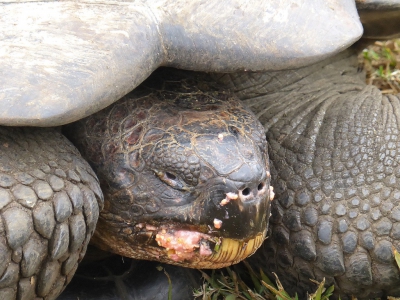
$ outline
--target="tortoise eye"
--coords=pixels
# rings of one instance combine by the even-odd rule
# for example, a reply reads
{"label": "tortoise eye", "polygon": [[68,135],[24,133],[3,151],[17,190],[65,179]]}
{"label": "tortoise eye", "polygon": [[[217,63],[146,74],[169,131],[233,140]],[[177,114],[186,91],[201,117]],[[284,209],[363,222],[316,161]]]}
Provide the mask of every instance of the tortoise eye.
{"label": "tortoise eye", "polygon": [[184,189],[184,186],[177,176],[169,172],[166,172],[160,171],[155,173],[157,174],[157,175],[160,179],[162,181],[173,188],[181,190]]}
{"label": "tortoise eye", "polygon": [[233,126],[229,126],[229,128],[228,128],[231,133],[235,136],[237,137],[239,135],[239,131],[238,128],[237,128]]}
{"label": "tortoise eye", "polygon": [[173,174],[169,172],[165,172],[165,176],[169,179],[172,180],[176,180],[176,176]]}

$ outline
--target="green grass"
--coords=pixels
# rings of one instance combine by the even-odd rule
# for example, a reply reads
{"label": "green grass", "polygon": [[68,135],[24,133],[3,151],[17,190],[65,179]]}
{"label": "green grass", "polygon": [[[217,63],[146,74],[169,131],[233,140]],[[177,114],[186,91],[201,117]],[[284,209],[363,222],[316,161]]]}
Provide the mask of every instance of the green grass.
{"label": "green grass", "polygon": [[[236,299],[251,300],[263,300],[267,299],[286,300],[298,299],[298,295],[289,295],[275,274],[275,283],[260,270],[256,272],[245,261],[244,264],[247,270],[245,272],[235,266],[219,270],[213,270],[210,274],[200,271],[203,275],[204,281],[203,286],[199,289],[194,291],[195,299],[208,300],[232,300]],[[332,294],[334,290],[334,286],[325,289],[325,279],[321,282],[312,281],[317,285],[315,291],[309,295],[308,299],[319,300],[327,300]]]}
{"label": "green grass", "polygon": [[400,93],[400,39],[391,40],[382,42],[376,42],[368,48],[363,50],[362,54],[363,64],[367,74],[367,84],[375,85],[386,94],[393,94]]}
{"label": "green grass", "polygon": [[[263,273],[262,269],[257,272],[247,263],[243,262],[247,270],[244,271],[236,266],[234,266],[220,270],[213,270],[210,275],[200,270],[204,279],[203,285],[193,293],[195,299],[202,300],[233,300],[237,299],[244,300],[298,300],[297,295],[289,295],[275,274],[274,282]],[[328,300],[333,293],[334,289],[333,285],[329,287],[325,288],[325,278],[320,282],[310,280],[316,284],[315,292],[309,293],[307,300]],[[397,264],[400,269],[400,253],[393,247],[393,253]],[[398,300],[400,298],[388,297],[389,300]]]}

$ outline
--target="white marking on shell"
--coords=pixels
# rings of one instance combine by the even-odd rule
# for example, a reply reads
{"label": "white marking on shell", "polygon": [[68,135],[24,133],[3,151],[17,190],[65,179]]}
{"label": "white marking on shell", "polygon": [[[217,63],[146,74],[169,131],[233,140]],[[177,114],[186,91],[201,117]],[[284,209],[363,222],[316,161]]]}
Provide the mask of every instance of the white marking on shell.
{"label": "white marking on shell", "polygon": [[109,32],[114,33],[125,35],[124,36],[129,39],[130,35],[129,37],[129,33],[123,30],[113,30]]}

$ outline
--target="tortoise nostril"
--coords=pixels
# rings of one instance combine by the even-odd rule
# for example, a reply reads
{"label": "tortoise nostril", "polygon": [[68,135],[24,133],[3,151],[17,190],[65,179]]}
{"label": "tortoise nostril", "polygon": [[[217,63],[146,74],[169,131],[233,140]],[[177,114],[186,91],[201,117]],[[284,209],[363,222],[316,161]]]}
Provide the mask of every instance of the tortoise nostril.
{"label": "tortoise nostril", "polygon": [[264,188],[264,184],[262,183],[260,183],[257,188],[258,190],[259,191],[263,189]]}
{"label": "tortoise nostril", "polygon": [[246,196],[250,195],[251,191],[250,188],[246,188],[242,191],[242,195],[245,196]]}

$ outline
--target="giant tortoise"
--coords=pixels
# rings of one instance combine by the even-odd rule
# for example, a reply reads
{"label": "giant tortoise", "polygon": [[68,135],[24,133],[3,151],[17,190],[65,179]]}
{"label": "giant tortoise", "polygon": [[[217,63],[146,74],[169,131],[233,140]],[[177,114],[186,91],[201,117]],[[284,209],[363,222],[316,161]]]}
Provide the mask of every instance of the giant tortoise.
{"label": "giant tortoise", "polygon": [[[399,248],[399,168],[398,135],[399,99],[394,96],[383,96],[373,87],[365,87],[354,63],[354,50],[343,51],[360,38],[362,30],[355,3],[348,1],[261,1],[256,3],[240,1],[100,1],[5,1],[0,4],[1,61],[0,106],[1,141],[0,146],[1,239],[0,292],[2,299],[55,299],[70,281],[85,253],[90,237],[96,247],[125,256],[159,261],[194,268],[217,268],[235,263],[250,255],[262,244],[270,218],[269,238],[253,260],[259,267],[278,272],[282,280],[291,284],[292,290],[302,293],[308,288],[308,279],[326,277],[329,283],[336,283],[338,294],[366,297],[399,294],[399,276],[393,261],[391,246]],[[399,3],[391,1],[359,1],[360,12],[365,13],[365,26],[370,25],[376,11],[398,17]],[[134,89],[160,66],[219,73],[203,74],[161,70],[139,88]],[[381,25],[383,29],[371,33],[371,37],[397,34],[396,27]],[[130,285],[119,294],[107,295],[105,299],[131,298]],[[62,135],[60,126],[75,122],[62,129],[83,155]],[[273,181],[276,194],[270,214]],[[131,267],[125,275],[140,270]],[[254,113],[264,125],[259,125]],[[108,106],[122,97],[114,106]]]}

